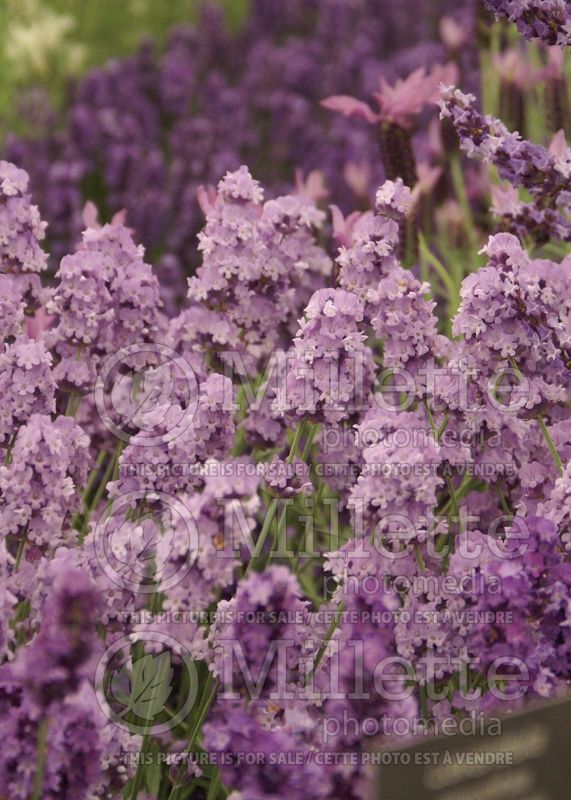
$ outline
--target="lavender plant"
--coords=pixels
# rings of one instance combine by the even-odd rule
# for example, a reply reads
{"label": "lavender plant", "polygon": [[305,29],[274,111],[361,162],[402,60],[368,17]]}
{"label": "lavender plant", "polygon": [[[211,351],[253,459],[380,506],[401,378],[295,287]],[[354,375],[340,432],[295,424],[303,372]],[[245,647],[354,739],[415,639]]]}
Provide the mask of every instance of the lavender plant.
{"label": "lavender plant", "polygon": [[556,45],[565,46],[571,44],[571,12],[569,8],[569,3],[563,0],[485,0],[486,5],[498,16],[502,16],[515,23],[520,33],[527,38],[531,39],[538,38],[550,45]]}
{"label": "lavender plant", "polygon": [[[105,126],[123,145],[109,148],[104,170],[127,170],[142,193],[130,200],[128,228],[122,215],[100,226],[92,204],[83,209],[77,175],[66,174],[72,204],[54,210],[69,231],[81,222],[86,229],[64,256],[62,235],[51,254],[57,269],[48,277],[45,225],[28,192],[28,174],[9,162],[0,162],[0,275],[5,311],[0,359],[0,522],[0,708],[0,796],[13,798],[271,800],[283,797],[363,800],[371,792],[371,751],[470,725],[481,731],[507,712],[567,692],[571,678],[570,257],[567,253],[570,153],[562,133],[550,149],[509,131],[499,119],[476,111],[474,98],[444,84],[439,90],[442,118],[418,113],[441,76],[463,77],[457,59],[391,86],[388,65],[376,114],[359,98],[359,81],[327,106],[409,131],[410,114],[417,115],[421,136],[406,139],[415,174],[389,173],[386,148],[371,150],[368,180],[387,171],[369,204],[362,193],[347,217],[343,190],[327,208],[319,175],[302,176],[289,194],[270,181],[269,200],[257,178],[257,161],[268,158],[267,172],[285,169],[261,138],[251,165],[216,160],[217,186],[199,191],[203,228],[188,254],[196,211],[170,206],[173,196],[193,197],[197,181],[148,145],[158,137],[165,103],[178,121],[177,137],[201,133],[201,118],[186,115],[203,73],[215,87],[223,73],[180,70],[177,59],[208,59],[209,47],[220,48],[220,30],[211,23],[207,42],[178,34],[161,67],[178,75],[154,103],[155,62],[148,53],[110,70],[128,71],[124,107],[83,128],[75,143],[89,150]],[[238,45],[248,44],[251,70],[269,54],[256,33],[262,25],[277,50],[284,30],[293,32],[286,52],[311,41],[339,45],[339,21],[356,23],[351,48],[341,54],[361,76],[371,68],[365,22],[344,3],[287,3],[278,8],[259,0]],[[139,235],[166,242],[174,230],[186,263],[196,262],[181,309],[170,303],[164,268],[169,259],[179,285],[184,275],[168,252],[138,244]],[[491,224],[488,164],[526,197]],[[223,92],[228,111],[245,112],[238,101],[254,84],[240,78]],[[310,131],[321,100],[349,84],[347,76],[296,118]],[[170,177],[179,181],[173,195],[156,190],[146,170]],[[90,78],[92,92],[109,92],[109,72]],[[131,105],[129,89],[146,80],[145,103]],[[301,81],[313,54],[287,64]],[[323,174],[340,179],[333,146]],[[449,19],[444,36],[452,52],[458,25]],[[455,147],[455,128],[462,150],[485,161],[463,162]],[[349,136],[356,121],[330,117]],[[311,159],[328,150],[320,127],[321,140]],[[150,214],[155,231],[138,228]],[[241,131],[256,146],[256,130]],[[250,102],[269,102],[261,90]]]}

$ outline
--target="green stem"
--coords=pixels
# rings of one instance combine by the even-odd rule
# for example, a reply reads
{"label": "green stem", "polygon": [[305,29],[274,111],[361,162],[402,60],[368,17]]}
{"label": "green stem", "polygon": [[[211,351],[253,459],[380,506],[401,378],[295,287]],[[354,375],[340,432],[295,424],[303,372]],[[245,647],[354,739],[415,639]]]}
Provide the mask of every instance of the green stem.
{"label": "green stem", "polygon": [[[460,304],[459,288],[454,280],[441,262],[430,250],[422,233],[419,232],[419,239],[420,253],[427,263],[432,266],[441,280],[447,292],[449,315],[449,320],[454,316]],[[450,329],[450,321],[448,326]]]}
{"label": "green stem", "polygon": [[[116,480],[118,476],[118,461],[124,446],[124,442],[118,442],[112,457],[107,467],[101,480],[95,495],[86,514],[83,529],[85,532],[92,511],[97,509],[105,491],[110,480]],[[109,501],[106,512],[109,513],[111,505],[111,501]]]}
{"label": "green stem", "polygon": [[[450,476],[446,474],[445,480],[449,494],[453,513],[458,523],[458,529],[461,534],[462,531],[462,523],[460,513],[460,509],[453,482]],[[440,437],[439,428],[437,428],[432,412],[427,401],[425,399],[423,402],[429,423],[438,444]]]}
{"label": "green stem", "polygon": [[[471,206],[468,197],[465,185],[465,180],[458,155],[454,155],[450,162],[450,169],[455,193],[463,213],[468,235],[470,247],[470,252],[477,252],[478,248],[478,239]],[[459,292],[464,277],[462,269],[458,269],[461,263],[457,259],[453,265],[455,273],[455,277]]]}
{"label": "green stem", "polygon": [[427,699],[426,690],[424,686],[419,683],[418,684],[419,695],[421,711],[424,722],[426,726],[430,717],[429,715]]}
{"label": "green stem", "polygon": [[295,457],[302,435],[304,427],[304,422],[301,422],[297,428],[295,432],[293,440],[290,449],[289,453],[286,460],[288,464],[292,463]]}
{"label": "green stem", "polygon": [[220,773],[217,768],[209,786],[207,797],[207,800],[213,800],[217,797],[220,786]]}
{"label": "green stem", "polygon": [[17,431],[15,431],[9,442],[5,456],[4,461],[4,466],[10,465],[11,461],[11,455],[14,443],[16,439],[17,435]]}
{"label": "green stem", "polygon": [[219,686],[218,680],[213,678],[210,672],[205,685],[204,694],[204,699],[201,705],[198,716],[191,734],[187,748],[187,752],[191,752],[195,746],[204,721],[212,703],[216,696]]}
{"label": "green stem", "polygon": [[255,567],[258,562],[273,521],[278,502],[275,497],[267,510],[262,529],[258,538],[253,552],[244,572],[244,578]]}
{"label": "green stem", "polygon": [[[197,718],[192,730],[186,749],[186,753],[192,753],[204,721],[218,690],[219,686],[218,679],[214,680],[210,672],[203,691],[203,696],[201,702]],[[180,785],[179,781],[182,773],[181,769],[169,793],[168,800],[174,800],[175,796]]]}
{"label": "green stem", "polygon": [[[144,770],[143,764],[144,758],[139,758],[135,775],[129,796],[131,800],[136,800],[143,784]],[[140,753],[142,755],[147,751],[150,738],[150,733],[145,733],[142,741]]]}
{"label": "green stem", "polygon": [[415,545],[415,554],[418,565],[422,573],[424,573],[426,569],[426,568],[422,554],[418,545]]}
{"label": "green stem", "polygon": [[[251,557],[247,565],[244,574],[244,578],[253,569],[261,563],[261,554],[272,524],[277,506],[277,501],[274,497],[266,513],[262,529]],[[296,429],[289,453],[286,460],[288,464],[292,463],[295,457],[303,432],[304,426],[303,420]],[[283,530],[287,513],[287,504],[278,520],[277,537]],[[309,440],[311,440],[317,426],[314,426],[313,430],[309,435]],[[304,449],[304,453],[307,448],[307,442]]]}
{"label": "green stem", "polygon": [[287,500],[286,503],[278,520],[274,537],[272,539],[272,543],[268,552],[265,559],[262,559],[263,566],[265,567],[270,559],[271,555],[276,543],[281,540],[286,523],[287,515],[287,507],[288,509]]}
{"label": "green stem", "polygon": [[448,411],[445,415],[444,419],[441,424],[438,428],[436,433],[439,441],[441,440],[442,435],[446,429],[449,421],[449,415]]}
{"label": "green stem", "polygon": [[96,482],[100,470],[107,456],[107,451],[103,450],[99,455],[96,461],[96,465],[92,470],[88,478],[82,498],[85,505],[86,504],[89,496]]}
{"label": "green stem", "polygon": [[[479,484],[471,476],[466,476],[461,484],[455,491],[455,495],[458,501],[460,500],[474,488]],[[436,516],[444,516],[450,508],[452,504],[452,499],[450,498],[440,507],[436,510]]]}
{"label": "green stem", "polygon": [[541,416],[537,416],[537,421],[542,433],[555,465],[556,466],[560,476],[563,475],[564,470],[563,463],[556,448],[545,422],[544,418]]}
{"label": "green stem", "polygon": [[498,496],[502,509],[507,517],[513,519],[513,513],[509,507],[503,491],[499,484],[495,484],[495,490]]}
{"label": "green stem", "polygon": [[69,416],[75,418],[80,406],[82,397],[78,395],[73,391],[72,391],[69,396],[65,412],[65,416]]}
{"label": "green stem", "polygon": [[494,116],[498,116],[499,106],[499,91],[500,87],[498,71],[494,61],[495,57],[500,51],[500,43],[501,31],[500,26],[493,25],[489,32],[490,39],[489,43],[490,45],[489,50],[481,49],[480,60],[481,86],[482,106],[484,113]]}
{"label": "green stem", "polygon": [[345,603],[341,600],[335,612],[334,617],[329,626],[322,644],[319,649],[310,674],[312,676],[316,671],[322,659],[328,645],[339,624],[340,619],[345,607]]}
{"label": "green stem", "polygon": [[94,467],[91,471],[84,490],[82,494],[82,510],[75,513],[71,524],[73,528],[80,530],[78,526],[82,525],[81,530],[83,530],[83,526],[86,524],[86,520],[84,519],[82,524],[82,517],[88,514],[89,510],[88,499],[94,487],[108,452],[104,450],[99,454]]}
{"label": "green stem", "polygon": [[[544,417],[538,414],[537,421],[555,465],[556,466],[560,476],[563,475],[564,470],[563,463],[556,448],[545,422]],[[519,380],[523,382],[524,376],[515,358],[511,357],[510,362]]]}
{"label": "green stem", "polygon": [[307,462],[314,439],[318,429],[318,424],[312,424],[309,431],[304,448],[302,454],[302,461]]}
{"label": "green stem", "polygon": [[28,529],[26,528],[19,543],[14,566],[14,574],[18,571],[24,554],[27,541],[27,537]]}
{"label": "green stem", "polygon": [[65,412],[65,416],[73,416],[72,412],[74,403],[76,397],[75,392],[72,391],[69,396],[68,399]]}
{"label": "green stem", "polygon": [[37,751],[37,766],[32,796],[31,800],[41,800],[42,794],[42,789],[46,757],[46,750],[48,726],[48,719],[45,717],[40,720],[38,728]]}

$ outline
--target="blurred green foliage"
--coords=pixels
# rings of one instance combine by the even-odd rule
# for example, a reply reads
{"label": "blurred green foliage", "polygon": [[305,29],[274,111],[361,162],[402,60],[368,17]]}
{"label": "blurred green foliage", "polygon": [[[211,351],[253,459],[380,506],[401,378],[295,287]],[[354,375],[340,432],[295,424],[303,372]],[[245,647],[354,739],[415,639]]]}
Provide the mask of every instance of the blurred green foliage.
{"label": "blurred green foliage", "polygon": [[[22,99],[30,87],[42,87],[56,108],[64,108],[69,84],[91,67],[102,64],[109,59],[133,52],[143,38],[149,36],[159,42],[163,41],[169,29],[176,24],[194,22],[205,0],[0,0],[0,137],[8,131],[22,133],[26,126],[21,111]],[[238,28],[246,16],[248,0],[213,0],[224,7],[226,23],[230,29]]]}

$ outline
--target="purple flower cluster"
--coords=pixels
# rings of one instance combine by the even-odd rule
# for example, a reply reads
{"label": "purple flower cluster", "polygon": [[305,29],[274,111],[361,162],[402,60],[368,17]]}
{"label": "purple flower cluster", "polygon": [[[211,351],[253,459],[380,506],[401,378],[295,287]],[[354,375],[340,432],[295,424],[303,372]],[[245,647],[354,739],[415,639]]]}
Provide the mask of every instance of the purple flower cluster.
{"label": "purple flower cluster", "polygon": [[57,380],[79,388],[92,385],[96,368],[101,358],[133,342],[156,341],[160,329],[159,294],[158,282],[150,266],[143,261],[143,247],[135,245],[129,231],[118,221],[100,228],[88,227],[75,254],[63,258],[56,276],[58,285],[48,305],[48,311],[56,317],[55,325],[49,335],[50,343],[58,355],[58,363],[54,371]]}
{"label": "purple flower cluster", "polygon": [[24,273],[38,273],[46,268],[47,256],[38,244],[45,236],[46,223],[42,221],[37,207],[31,203],[27,193],[29,180],[26,172],[3,160],[0,164],[0,172],[2,199],[2,214],[0,220],[0,233],[2,272],[18,275]]}
{"label": "purple flower cluster", "polygon": [[[5,796],[26,798],[39,789],[42,798],[78,800],[118,789],[125,781],[118,767],[124,742],[103,715],[95,697],[92,679],[93,661],[101,647],[95,629],[101,597],[86,573],[76,569],[63,568],[55,574],[49,597],[45,601],[40,629],[30,643],[20,648],[14,661],[0,667],[0,702],[4,722],[1,735],[2,751],[0,758],[0,789]],[[44,749],[45,768],[38,767],[37,750]],[[27,762],[30,768],[21,768]]]}
{"label": "purple flower cluster", "polygon": [[5,351],[0,356],[0,396],[4,399],[0,415],[0,442],[4,442],[8,436],[12,435],[35,414],[49,414],[55,411],[55,394],[57,385],[52,370],[52,356],[41,341],[36,341],[21,334],[10,344],[5,344]]}
{"label": "purple flower cluster", "polygon": [[377,303],[374,317],[371,322],[374,332],[383,342],[384,367],[388,370],[406,369],[410,375],[418,379],[419,388],[421,383],[419,376],[425,361],[437,359],[446,355],[447,341],[437,330],[437,321],[434,313],[435,303],[428,298],[430,287],[428,283],[422,283],[408,270],[397,267],[379,282],[377,289]]}
{"label": "purple flower cluster", "polygon": [[47,268],[47,255],[41,248],[40,243],[45,237],[46,223],[42,221],[37,207],[32,204],[28,192],[29,179],[27,173],[7,161],[0,161],[0,308],[2,312],[0,326],[0,335],[3,340],[20,332],[26,311],[30,311],[44,298],[38,274]]}
{"label": "purple flower cluster", "polygon": [[[571,388],[569,340],[569,328],[565,302],[561,303],[554,286],[558,272],[564,286],[568,286],[569,279],[564,268],[542,260],[534,261],[526,254],[517,238],[510,234],[499,234],[491,238],[485,248],[489,261],[488,265],[467,277],[462,288],[462,304],[454,321],[454,333],[464,337],[464,353],[479,370],[480,380],[487,380],[500,366],[523,374],[526,388],[525,408],[530,409],[539,406],[546,408],[556,402],[565,402]],[[502,402],[510,404],[507,394]]]}
{"label": "purple flower cluster", "polygon": [[502,214],[503,222],[522,238],[528,235],[540,242],[555,239],[566,241],[571,240],[571,223],[569,219],[569,210],[571,203],[571,149],[565,145],[559,153],[553,153],[541,146],[523,139],[518,132],[509,132],[503,122],[488,115],[484,116],[474,108],[475,97],[452,87],[443,89],[440,105],[442,118],[451,120],[459,136],[461,147],[470,157],[479,157],[497,167],[500,177],[508,181],[516,188],[522,187],[528,191],[532,198],[531,202],[521,202],[515,197]]}
{"label": "purple flower cluster", "polygon": [[[301,588],[296,578],[285,566],[270,566],[262,573],[253,573],[241,581],[232,600],[219,602],[217,609],[218,618],[214,623],[210,633],[210,647],[214,650],[213,665],[215,673],[226,678],[234,673],[236,678],[235,685],[237,696],[241,693],[252,698],[252,687],[248,686],[240,668],[240,659],[247,663],[254,682],[263,674],[264,680],[260,703],[279,695],[278,691],[295,694],[295,687],[301,688],[310,654],[316,643],[311,634],[311,628],[306,621],[308,601],[301,599]],[[272,644],[279,642],[284,645],[281,655],[267,670],[267,656]]]}
{"label": "purple flower cluster", "polygon": [[[193,567],[187,578],[177,583],[165,599],[165,609],[200,611],[215,600],[220,591],[227,592],[234,584],[239,561],[240,546],[256,527],[256,516],[261,504],[258,493],[259,477],[255,475],[241,474],[241,469],[248,467],[248,460],[237,459],[219,463],[226,466],[224,477],[210,476],[205,479],[203,492],[181,495],[182,502],[188,512],[188,518],[177,520],[171,542],[164,538],[159,545],[158,552],[160,559],[177,569],[189,559],[193,558]],[[199,532],[196,543],[188,535],[188,520],[192,520]],[[231,530],[227,529],[228,515],[232,518]],[[214,470],[218,462],[211,462],[208,466]]]}
{"label": "purple flower cluster", "polygon": [[[439,445],[429,433],[429,424],[422,410],[397,413],[373,409],[363,417],[361,427],[369,432],[375,431],[375,443],[364,447],[362,452],[363,464],[361,473],[352,490],[349,502],[355,507],[362,532],[367,535],[378,526],[373,535],[391,537],[390,524],[393,515],[403,511],[417,527],[428,508],[435,507],[438,490],[443,480],[438,474],[441,457]],[[403,445],[399,433],[409,429],[420,431],[424,435],[417,437],[425,442],[425,448],[415,442],[407,446]],[[389,523],[385,532],[384,523]]]}
{"label": "purple flower cluster", "polygon": [[[120,458],[120,478],[111,485],[112,493],[119,495],[129,492],[175,491],[191,487],[202,482],[198,468],[210,458],[225,458],[231,450],[235,429],[232,417],[233,407],[233,386],[228,378],[213,372],[200,386],[195,407],[182,408],[178,403],[155,406],[151,409],[146,420],[146,429],[132,436]],[[189,469],[173,471],[168,469],[170,464],[185,465]],[[147,442],[149,432],[153,437],[152,445]],[[143,470],[138,468],[143,464],[149,469]]]}
{"label": "purple flower cluster", "polygon": [[515,24],[522,35],[529,39],[539,39],[549,45],[556,45],[565,46],[571,44],[571,11],[567,0],[485,0],[485,4],[499,17],[503,16]]}
{"label": "purple flower cluster", "polygon": [[[59,547],[52,558],[47,558],[25,535],[25,558],[20,562],[8,557],[11,572],[5,606],[8,619],[15,614],[18,622],[15,634],[7,639],[10,650],[19,643],[15,656],[0,668],[0,694],[5,722],[2,734],[2,757],[0,765],[0,788],[9,796],[28,797],[37,784],[38,753],[44,749],[45,763],[41,781],[42,797],[67,797],[76,799],[121,792],[132,773],[129,760],[140,748],[139,737],[130,735],[113,725],[104,714],[95,693],[94,670],[102,651],[102,643],[97,633],[97,625],[109,624],[111,604],[115,603],[114,614],[126,612],[128,598],[111,585],[91,552],[92,542],[87,541],[83,550],[78,550],[72,540],[67,547]],[[60,511],[59,526],[52,525],[53,550],[62,539],[57,529],[65,529],[65,515]],[[36,485],[35,492],[36,503],[42,507],[50,497]],[[28,619],[16,614],[18,600],[31,607]],[[69,418],[58,417],[56,421],[68,422],[77,429],[76,439],[82,434]],[[37,766],[22,771],[24,762]]]}
{"label": "purple flower cluster", "polygon": [[341,289],[322,289],[313,294],[305,310],[305,316],[294,342],[294,357],[287,377],[286,390],[287,403],[293,405],[297,416],[305,415],[320,422],[335,423],[350,416],[366,402],[372,383],[374,369],[371,354],[365,346],[365,334],[358,328],[364,314],[363,305],[354,294]]}
{"label": "purple flower cluster", "polygon": [[[410,612],[407,623],[397,623],[397,638],[401,656],[413,659],[424,679],[430,670],[430,658],[438,655],[440,664],[437,678],[443,682],[451,677],[451,666],[463,660],[485,673],[495,659],[505,659],[510,675],[522,664],[526,666],[525,685],[531,692],[544,697],[551,696],[569,670],[569,639],[562,632],[569,619],[569,585],[571,570],[564,557],[556,525],[546,519],[531,518],[515,518],[514,527],[500,547],[491,547],[486,536],[476,532],[460,537],[449,563],[448,575],[460,580],[474,568],[473,553],[480,551],[476,575],[485,576],[487,588],[485,592],[465,590],[461,596],[429,595],[408,598],[404,608]],[[468,610],[496,619],[512,619],[511,624],[466,624]],[[456,703],[463,707],[482,698],[482,690],[477,687],[471,700],[455,696],[443,702],[447,714]],[[530,545],[521,555],[521,528],[528,532]],[[491,697],[483,700],[490,707],[498,698]],[[420,610],[433,613],[421,615]],[[511,701],[517,704],[518,696]]]}
{"label": "purple flower cluster", "polygon": [[89,437],[70,417],[58,416],[54,422],[48,414],[34,414],[19,430],[10,453],[8,464],[0,467],[0,517],[4,532],[17,538],[19,542],[28,540],[37,548],[52,550],[64,540],[66,533],[64,526],[69,514],[77,508],[78,495],[85,482],[90,464]]}
{"label": "purple flower cluster", "polygon": [[[282,784],[303,795],[365,797],[370,774],[358,760],[349,768],[311,761],[297,775],[286,765],[261,762],[246,773],[233,767],[254,744],[271,761],[276,748],[302,754],[332,750],[364,753],[370,733],[359,729],[365,719],[427,730],[444,719],[512,702],[487,691],[467,698],[458,688],[462,670],[490,669],[507,656],[526,666],[524,692],[550,698],[569,680],[568,474],[541,463],[552,456],[566,462],[571,455],[569,416],[569,295],[566,263],[531,258],[511,233],[492,236],[485,249],[489,264],[464,279],[452,342],[439,333],[438,305],[429,297],[430,286],[401,265],[398,255],[403,220],[410,208],[411,192],[401,181],[387,181],[377,193],[375,211],[350,219],[332,272],[330,258],[313,236],[324,215],[304,193],[262,203],[261,187],[245,168],[226,175],[208,200],[207,220],[200,242],[204,262],[190,283],[190,305],[167,325],[161,322],[156,281],[121,222],[89,230],[76,254],[64,260],[53,291],[54,328],[7,342],[2,368],[6,383],[5,464],[0,468],[1,516],[6,534],[4,603],[16,626],[2,635],[11,661],[0,670],[8,724],[2,779],[11,792],[20,792],[14,743],[26,735],[25,759],[45,750],[51,762],[42,774],[46,792],[56,793],[67,780],[75,791],[119,791],[130,773],[119,762],[139,740],[105,719],[94,703],[93,658],[120,635],[155,638],[139,671],[157,663],[156,636],[176,640],[219,691],[203,733],[205,747],[226,757],[221,778],[238,793],[271,798]],[[64,330],[79,362],[83,345],[94,367],[118,345],[149,344],[157,336],[196,370],[196,393],[185,394],[181,375],[147,363],[143,387],[134,375],[118,375],[117,402],[149,393],[159,401],[143,402],[129,421],[127,443],[113,455],[89,404],[83,417],[56,416],[55,395],[68,390],[61,347]],[[84,756],[62,757],[58,749],[81,729],[96,766],[73,773]],[[211,329],[188,323],[194,312],[229,322],[235,338],[216,342]],[[462,467],[500,467],[507,460],[514,474],[463,478]],[[328,523],[324,509],[339,509],[319,558],[310,551]],[[282,368],[265,377],[265,359],[279,343],[284,345]],[[378,666],[397,659],[409,672],[379,681]],[[265,404],[254,401],[248,370],[268,393]],[[182,746],[175,731],[162,741],[174,755]],[[303,294],[307,297],[296,335],[291,324]],[[477,586],[450,593],[448,583],[469,579]],[[486,621],[474,626],[463,621],[467,612],[483,615]],[[292,566],[271,564],[274,547]],[[425,695],[435,685],[445,698],[435,703]],[[97,442],[105,449],[95,464],[89,448]],[[45,743],[46,729],[56,725],[57,736]],[[334,582],[320,597],[319,580]],[[384,740],[393,738],[390,727],[377,733]],[[520,553],[522,525],[529,545]],[[375,386],[376,365],[385,377]],[[133,316],[133,296],[143,312]]]}
{"label": "purple flower cluster", "polygon": [[410,190],[399,180],[395,183],[387,181],[377,194],[377,207],[379,212],[374,215],[369,212],[353,220],[349,231],[341,244],[337,258],[339,269],[339,284],[345,289],[357,295],[365,305],[365,311],[369,320],[373,314],[378,302],[378,287],[380,279],[385,277],[397,266],[399,237],[399,222],[403,221],[411,204]]}
{"label": "purple flower cluster", "polygon": [[[277,800],[285,794],[295,800],[306,798],[323,798],[329,796],[329,785],[324,781],[322,771],[317,765],[311,765],[311,750],[292,733],[282,730],[268,730],[240,708],[233,708],[223,719],[210,722],[205,726],[205,743],[209,751],[216,754],[225,766],[222,771],[224,782],[236,789],[235,798],[249,797],[253,800]],[[311,766],[302,770],[289,767],[285,764],[274,765],[278,753],[292,753],[306,760]],[[257,759],[255,767],[244,769],[239,762],[250,752],[256,753]]]}
{"label": "purple flower cluster", "polygon": [[41,708],[76,692],[82,681],[89,677],[89,663],[96,648],[95,629],[100,597],[94,586],[90,586],[88,575],[78,570],[70,570],[58,576],[51,586],[51,591],[43,607],[43,620],[39,632],[28,646],[19,652],[19,656],[9,673],[30,693]]}
{"label": "purple flower cluster", "polygon": [[212,206],[208,208],[206,226],[199,235],[199,249],[203,254],[203,262],[189,282],[188,296],[191,304],[185,316],[185,323],[203,334],[205,352],[211,352],[221,345],[234,350],[243,349],[245,356],[254,357],[266,356],[280,343],[280,327],[287,327],[302,309],[303,298],[307,293],[307,286],[329,272],[330,264],[323,251],[313,244],[313,231],[321,227],[325,216],[307,196],[287,196],[262,204],[263,192],[244,166],[237,171],[226,175],[220,182]]}

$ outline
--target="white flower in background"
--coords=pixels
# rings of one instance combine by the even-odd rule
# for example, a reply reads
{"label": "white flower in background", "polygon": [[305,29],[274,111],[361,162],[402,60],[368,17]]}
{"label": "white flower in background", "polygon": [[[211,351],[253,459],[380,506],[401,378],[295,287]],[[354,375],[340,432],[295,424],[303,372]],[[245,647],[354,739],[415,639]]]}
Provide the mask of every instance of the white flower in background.
{"label": "white flower in background", "polygon": [[28,0],[20,9],[25,13],[9,24],[6,34],[5,54],[17,75],[24,78],[31,76],[44,75],[57,65],[66,72],[73,72],[81,66],[84,56],[83,45],[65,40],[76,24],[71,16],[57,13],[49,9],[37,7],[33,8],[34,4]]}
{"label": "white flower in background", "polygon": [[148,5],[145,0],[129,0],[129,4],[131,13],[137,16],[141,16],[148,10]]}

